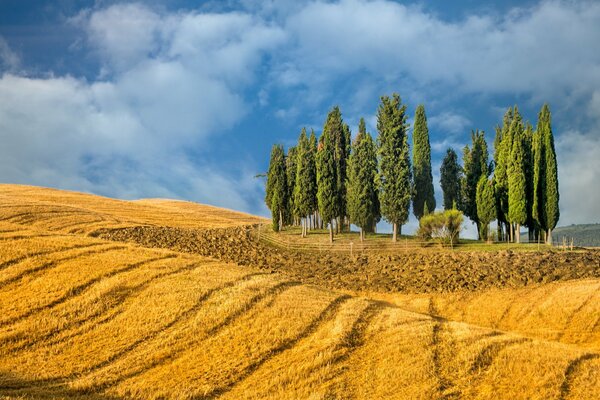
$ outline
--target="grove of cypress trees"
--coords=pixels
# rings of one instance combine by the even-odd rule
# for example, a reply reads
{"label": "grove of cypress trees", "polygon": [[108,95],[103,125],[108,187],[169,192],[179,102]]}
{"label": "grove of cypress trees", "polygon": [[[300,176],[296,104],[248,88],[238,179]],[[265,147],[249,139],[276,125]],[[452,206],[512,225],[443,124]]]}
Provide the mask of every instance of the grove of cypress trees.
{"label": "grove of cypress trees", "polygon": [[495,192],[494,187],[494,183],[485,176],[482,175],[477,185],[476,195],[477,209],[480,227],[480,240],[489,240],[489,224],[497,218]]}
{"label": "grove of cypress trees", "polygon": [[362,117],[359,126],[359,131],[353,145],[353,151],[349,158],[348,169],[347,204],[350,222],[354,224],[360,228],[360,240],[364,241],[364,234],[365,230],[372,226],[373,222],[376,217],[377,209],[376,199],[377,195],[377,189],[375,185],[375,179],[377,171],[377,157],[375,147],[371,136],[365,131],[364,122]]}
{"label": "grove of cypress trees", "polygon": [[544,230],[546,234],[546,242],[552,245],[552,231],[556,225],[560,216],[559,206],[558,205],[559,199],[557,167],[553,136],[551,125],[551,113],[548,105],[544,104],[538,116],[538,120],[536,130],[533,141],[534,165],[533,194],[532,217],[536,222],[540,229]]}
{"label": "grove of cypress trees", "polygon": [[413,176],[414,182],[413,205],[413,212],[416,218],[419,220],[424,213],[425,204],[428,211],[434,211],[436,204],[434,193],[433,180],[431,166],[431,150],[425,109],[423,105],[419,105],[416,110],[413,132]]}
{"label": "grove of cypress trees", "polygon": [[447,151],[440,168],[440,182],[443,193],[443,204],[445,210],[450,210],[460,203],[460,190],[461,170],[456,152],[450,147]]}
{"label": "grove of cypress trees", "polygon": [[378,140],[378,146],[380,161],[380,172],[379,176],[380,190],[380,199],[381,215],[394,226],[392,240],[396,242],[398,232],[401,232],[401,227],[408,219],[412,191],[410,157],[406,119],[406,106],[401,104],[401,100],[399,94],[394,94],[391,98],[383,95],[378,110],[378,117],[377,128],[379,133]]}
{"label": "grove of cypress trees", "polygon": [[525,141],[522,121],[517,109],[515,106],[514,116],[511,124],[510,133],[512,140],[512,148],[510,154],[510,159],[507,172],[508,178],[508,212],[507,219],[511,223],[514,234],[514,241],[520,244],[520,229],[521,225],[527,222],[527,197],[525,159]]}
{"label": "grove of cypress trees", "polygon": [[463,151],[463,176],[461,182],[461,207],[464,214],[468,217],[476,224],[478,232],[478,237],[481,237],[479,219],[477,213],[476,192],[478,182],[482,175],[488,178],[490,171],[490,167],[488,164],[488,150],[483,131],[476,130],[472,132],[472,149],[467,144]]}
{"label": "grove of cypress trees", "polygon": [[329,224],[330,242],[333,242],[333,230],[334,220],[339,214],[339,200],[337,172],[335,157],[335,146],[328,128],[329,118],[327,122],[320,138],[317,153],[316,163],[317,169],[317,191],[318,207],[321,218]]}
{"label": "grove of cypress trees", "polygon": [[283,224],[284,211],[287,205],[287,190],[285,164],[285,154],[282,145],[274,145],[272,149],[267,177],[266,190],[266,196],[265,200],[268,207],[272,213],[273,230],[279,232]]}

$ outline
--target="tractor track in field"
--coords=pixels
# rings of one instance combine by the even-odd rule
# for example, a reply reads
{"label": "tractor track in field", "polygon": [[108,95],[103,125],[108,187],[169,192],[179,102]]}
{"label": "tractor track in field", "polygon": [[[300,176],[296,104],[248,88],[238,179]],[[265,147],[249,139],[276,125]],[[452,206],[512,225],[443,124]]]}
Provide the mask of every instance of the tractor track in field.
{"label": "tractor track in field", "polygon": [[574,378],[581,368],[584,363],[588,361],[600,358],[600,355],[595,353],[586,353],[570,362],[565,370],[564,375],[564,379],[561,385],[560,389],[560,393],[559,400],[566,400],[570,394],[572,389],[573,383]]}
{"label": "tractor track in field", "polygon": [[58,248],[49,250],[45,250],[20,256],[0,263],[0,272],[4,269],[13,265],[34,257],[50,255],[61,252],[63,252],[96,246],[109,244],[105,242],[98,242],[96,243],[90,243]]}
{"label": "tractor track in field", "polygon": [[[5,287],[20,280],[24,277],[30,275],[56,267],[61,265],[61,263],[74,260],[86,256],[106,253],[115,250],[122,250],[127,248],[127,246],[110,246],[105,248],[86,251],[56,260],[49,261],[35,267],[27,269],[12,277],[0,281],[0,289]],[[1,321],[0,323],[0,327],[3,326]]]}
{"label": "tractor track in field", "polygon": [[[72,288],[68,294],[54,301],[50,305],[37,311],[49,310],[58,306],[85,293],[91,287],[104,279],[110,278],[133,270],[142,266],[158,261],[176,258],[176,254],[170,254],[164,256],[156,257],[130,264],[126,265],[125,267],[113,270],[101,276],[95,278],[85,283]],[[39,337],[35,338],[35,342],[31,342],[11,348],[7,353],[13,353],[43,342],[55,335],[57,333],[78,324],[79,320],[72,319],[69,323],[58,328],[54,329]],[[0,342],[14,342],[14,339],[10,337]],[[83,320],[95,317],[93,315]]]}
{"label": "tractor track in field", "polygon": [[201,295],[193,306],[158,329],[145,335],[129,344],[129,345],[100,362],[87,368],[83,371],[73,372],[65,376],[49,378],[44,378],[36,380],[29,384],[21,385],[0,386],[0,389],[18,390],[23,389],[29,389],[49,385],[53,387],[60,387],[66,384],[73,378],[82,374],[88,374],[113,363],[149,340],[166,331],[183,319],[187,318],[201,307],[211,295],[217,292],[233,286],[238,283],[251,279],[255,276],[266,274],[262,272],[245,274],[241,278],[230,281],[216,287],[208,290],[202,295]]}
{"label": "tractor track in field", "polygon": [[249,377],[264,364],[278,355],[294,347],[301,340],[310,336],[324,323],[333,319],[338,312],[342,304],[349,300],[352,297],[348,295],[340,295],[330,302],[328,306],[315,318],[295,337],[286,339],[279,345],[268,352],[245,368],[235,379],[226,386],[218,387],[207,393],[201,396],[195,396],[196,399],[211,399],[225,394],[229,392],[236,386],[245,380]]}
{"label": "tractor track in field", "polygon": [[[261,301],[272,298],[295,286],[299,286],[301,283],[297,281],[285,281],[279,283],[268,289],[264,293],[259,293],[253,296],[240,308],[231,314],[227,315],[223,320],[199,335],[194,341],[195,346],[196,345],[219,333],[223,329],[233,323],[241,317],[252,311]],[[164,365],[171,361],[175,360],[179,357],[183,355],[187,348],[185,349],[179,349],[146,365],[139,369],[118,377],[110,381],[104,383],[99,387],[104,388],[116,385],[124,381],[140,375],[151,369]],[[182,323],[187,322],[190,316],[184,320],[180,321]]]}

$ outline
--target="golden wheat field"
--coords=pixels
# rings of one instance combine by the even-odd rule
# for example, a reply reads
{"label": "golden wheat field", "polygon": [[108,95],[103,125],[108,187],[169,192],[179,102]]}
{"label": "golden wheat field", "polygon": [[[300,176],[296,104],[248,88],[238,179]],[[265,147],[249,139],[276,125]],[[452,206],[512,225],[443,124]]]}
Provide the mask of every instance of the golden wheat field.
{"label": "golden wheat field", "polygon": [[404,295],[400,294],[336,292],[290,279],[283,273],[271,273],[249,266],[242,267],[213,258],[167,250],[146,248],[128,242],[108,241],[89,236],[96,230],[145,225],[203,229],[249,225],[264,222],[261,218],[218,208],[168,200],[121,201],[84,194],[17,185],[0,185],[0,398],[21,399],[81,398],[100,399],[140,398],[147,399],[600,399],[600,280],[575,280],[522,288],[473,292]]}

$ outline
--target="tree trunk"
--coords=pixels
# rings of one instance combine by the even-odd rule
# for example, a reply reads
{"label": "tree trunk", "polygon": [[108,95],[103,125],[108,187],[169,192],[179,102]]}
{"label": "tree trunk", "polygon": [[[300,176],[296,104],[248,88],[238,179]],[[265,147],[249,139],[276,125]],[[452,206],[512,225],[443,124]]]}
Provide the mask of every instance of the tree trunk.
{"label": "tree trunk", "polygon": [[396,223],[394,223],[393,226],[393,232],[392,241],[395,242],[397,241],[397,232],[398,228]]}
{"label": "tree trunk", "polygon": [[283,223],[283,220],[282,211],[279,211],[279,221],[278,232],[281,232]]}
{"label": "tree trunk", "polygon": [[551,245],[553,244],[552,235],[552,230],[548,229],[546,233],[546,244]]}
{"label": "tree trunk", "polygon": [[521,243],[520,238],[520,224],[516,223],[518,224],[515,224],[515,242],[517,243]]}
{"label": "tree trunk", "polygon": [[330,243],[333,243],[333,220],[332,220],[329,225],[330,241]]}

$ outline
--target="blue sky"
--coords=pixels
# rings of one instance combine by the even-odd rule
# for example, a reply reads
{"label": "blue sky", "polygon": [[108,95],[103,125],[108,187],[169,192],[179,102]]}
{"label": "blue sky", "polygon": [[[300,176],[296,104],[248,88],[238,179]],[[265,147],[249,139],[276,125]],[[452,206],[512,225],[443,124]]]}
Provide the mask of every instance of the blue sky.
{"label": "blue sky", "polygon": [[[380,95],[399,92],[411,116],[419,103],[425,104],[431,136],[436,194],[440,205],[439,164],[447,146],[459,151],[469,140],[471,129],[484,129],[491,148],[495,128],[507,107],[517,103],[525,118],[534,122],[543,102],[550,103],[559,161],[561,224],[600,222],[598,172],[600,168],[600,2],[588,1],[414,1],[410,2],[346,0],[333,2],[271,1],[157,1],[137,2],[73,0],[45,1],[2,0],[0,10],[0,181],[81,190],[120,198],[165,197],[186,199],[267,215],[263,202],[263,182],[253,176],[266,170],[271,144],[293,145],[303,125],[320,132],[328,110],[337,104],[354,132],[360,117],[365,117],[369,131],[376,133],[375,115]],[[415,228],[415,220],[410,220],[408,231]]]}

